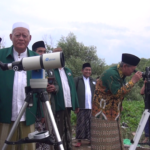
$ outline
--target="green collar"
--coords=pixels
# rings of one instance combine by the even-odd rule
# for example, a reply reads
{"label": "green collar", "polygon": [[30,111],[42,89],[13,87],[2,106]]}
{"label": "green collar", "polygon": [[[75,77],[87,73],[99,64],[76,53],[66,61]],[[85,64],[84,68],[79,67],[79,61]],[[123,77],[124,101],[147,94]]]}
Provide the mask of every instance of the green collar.
{"label": "green collar", "polygon": [[[9,51],[7,51],[6,57],[7,57],[11,56],[13,59],[13,44],[9,49]],[[29,51],[28,47],[27,46],[27,52],[28,56],[32,56],[32,53],[31,55],[32,51]]]}
{"label": "green collar", "polygon": [[13,59],[13,45],[12,45],[7,52],[6,57],[7,57],[11,56]]}
{"label": "green collar", "polygon": [[120,77],[123,78],[124,76],[121,69],[120,64],[118,64],[117,67]]}

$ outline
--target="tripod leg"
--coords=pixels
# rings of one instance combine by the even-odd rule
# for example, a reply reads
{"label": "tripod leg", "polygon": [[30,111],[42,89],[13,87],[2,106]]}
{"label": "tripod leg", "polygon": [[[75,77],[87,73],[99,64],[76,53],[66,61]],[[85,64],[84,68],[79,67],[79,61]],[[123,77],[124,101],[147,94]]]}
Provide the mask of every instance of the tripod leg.
{"label": "tripod leg", "polygon": [[[46,105],[43,103],[42,103],[44,115],[45,117],[45,124],[47,129],[48,129],[51,134],[52,131],[52,124],[50,118],[49,120],[50,117],[47,111]],[[49,95],[49,100],[51,96],[51,94],[47,94]]]}
{"label": "tripod leg", "polygon": [[143,114],[137,129],[136,132],[136,133],[133,140],[135,142],[130,146],[129,150],[135,150],[138,144],[143,131],[146,124],[150,115],[150,111],[149,113],[148,109],[146,109]]}
{"label": "tripod leg", "polygon": [[[11,140],[12,137],[19,123],[22,116],[25,111],[28,104],[26,101],[25,101],[20,111],[18,116],[17,117],[17,118],[12,127],[8,136],[6,140],[8,141]],[[5,142],[2,149],[3,150],[5,150],[7,148],[7,144]]]}
{"label": "tripod leg", "polygon": [[[47,102],[46,100],[45,105],[47,109],[48,114],[50,118],[54,131],[57,139],[57,142],[62,142],[58,131],[57,127],[53,114],[48,100]],[[64,150],[64,148],[62,144],[62,143],[59,145],[60,150]]]}

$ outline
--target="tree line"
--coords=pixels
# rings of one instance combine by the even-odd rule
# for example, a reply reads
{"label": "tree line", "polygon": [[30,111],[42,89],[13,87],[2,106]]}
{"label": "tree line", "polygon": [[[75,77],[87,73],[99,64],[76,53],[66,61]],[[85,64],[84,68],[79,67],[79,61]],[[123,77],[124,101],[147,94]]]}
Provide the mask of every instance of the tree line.
{"label": "tree line", "polygon": [[[118,65],[116,64],[106,65],[105,60],[97,56],[97,50],[96,46],[92,45],[93,46],[85,46],[82,42],[78,42],[77,39],[77,38],[71,31],[66,37],[64,36],[61,37],[57,44],[57,47],[61,47],[63,50],[63,51],[65,58],[65,65],[72,70],[73,76],[76,77],[81,75],[82,64],[86,62],[87,62],[91,63],[92,69],[92,77],[95,78],[101,75],[105,70],[114,65]],[[143,100],[142,96],[140,94],[140,90],[142,87],[144,82],[141,78],[140,82],[137,83],[132,90],[125,98],[128,100]],[[150,62],[150,59],[141,58],[141,60],[137,67],[137,70],[144,72],[145,71],[145,67],[149,66]],[[47,44],[50,43],[45,40],[47,39],[44,39],[44,41],[46,46],[47,52],[52,52],[54,48],[53,48],[52,44]],[[1,44],[0,48],[4,48],[4,43],[1,42]],[[130,80],[132,76],[128,77],[125,79],[128,81]],[[52,40],[52,38],[49,39]]]}
{"label": "tree line", "polygon": [[[74,77],[79,76],[81,75],[81,71],[82,65],[83,63],[87,62],[91,63],[92,69],[92,77],[95,78],[99,76],[107,69],[112,66],[117,65],[117,64],[106,65],[105,60],[101,58],[98,58],[97,54],[97,50],[96,46],[85,46],[82,42],[78,42],[76,37],[73,33],[69,33],[65,38],[63,35],[59,41],[58,40],[57,47],[61,47],[63,50],[63,54],[64,52],[66,66],[70,68],[72,70],[73,74]],[[133,87],[133,88],[130,93],[125,96],[125,99],[128,100],[143,100],[143,98],[140,94],[140,90],[142,87],[144,83],[142,79]],[[144,72],[145,71],[145,67],[149,66],[150,62],[150,59],[141,58],[141,60],[137,67],[137,70]],[[127,83],[132,77],[131,75],[130,77],[126,77]],[[49,46],[50,47],[52,51],[52,47],[51,46],[47,45],[47,50]]]}

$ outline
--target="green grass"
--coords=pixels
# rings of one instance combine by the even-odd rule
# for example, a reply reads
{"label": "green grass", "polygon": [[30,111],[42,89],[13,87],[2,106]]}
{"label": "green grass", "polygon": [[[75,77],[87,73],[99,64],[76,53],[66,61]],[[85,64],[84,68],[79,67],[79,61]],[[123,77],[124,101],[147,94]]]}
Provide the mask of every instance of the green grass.
{"label": "green grass", "polygon": [[128,130],[133,131],[135,132],[137,128],[141,118],[144,111],[144,100],[136,101],[130,101],[124,100],[123,103],[123,111],[121,113],[121,123],[123,122],[127,123],[129,127]]}

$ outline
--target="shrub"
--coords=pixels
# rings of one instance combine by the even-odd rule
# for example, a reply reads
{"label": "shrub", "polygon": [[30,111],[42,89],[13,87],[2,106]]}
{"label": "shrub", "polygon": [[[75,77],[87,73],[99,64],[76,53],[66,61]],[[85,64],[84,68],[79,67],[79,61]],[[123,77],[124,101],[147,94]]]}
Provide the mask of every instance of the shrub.
{"label": "shrub", "polygon": [[124,122],[128,124],[129,128],[127,128],[131,131],[134,131],[135,132],[137,128],[141,118],[144,111],[144,100],[136,101],[132,101],[124,100],[123,103],[123,111],[121,113],[121,123]]}
{"label": "shrub", "polygon": [[76,114],[72,111],[71,112],[71,125],[74,125],[72,126],[76,125],[77,118]]}

